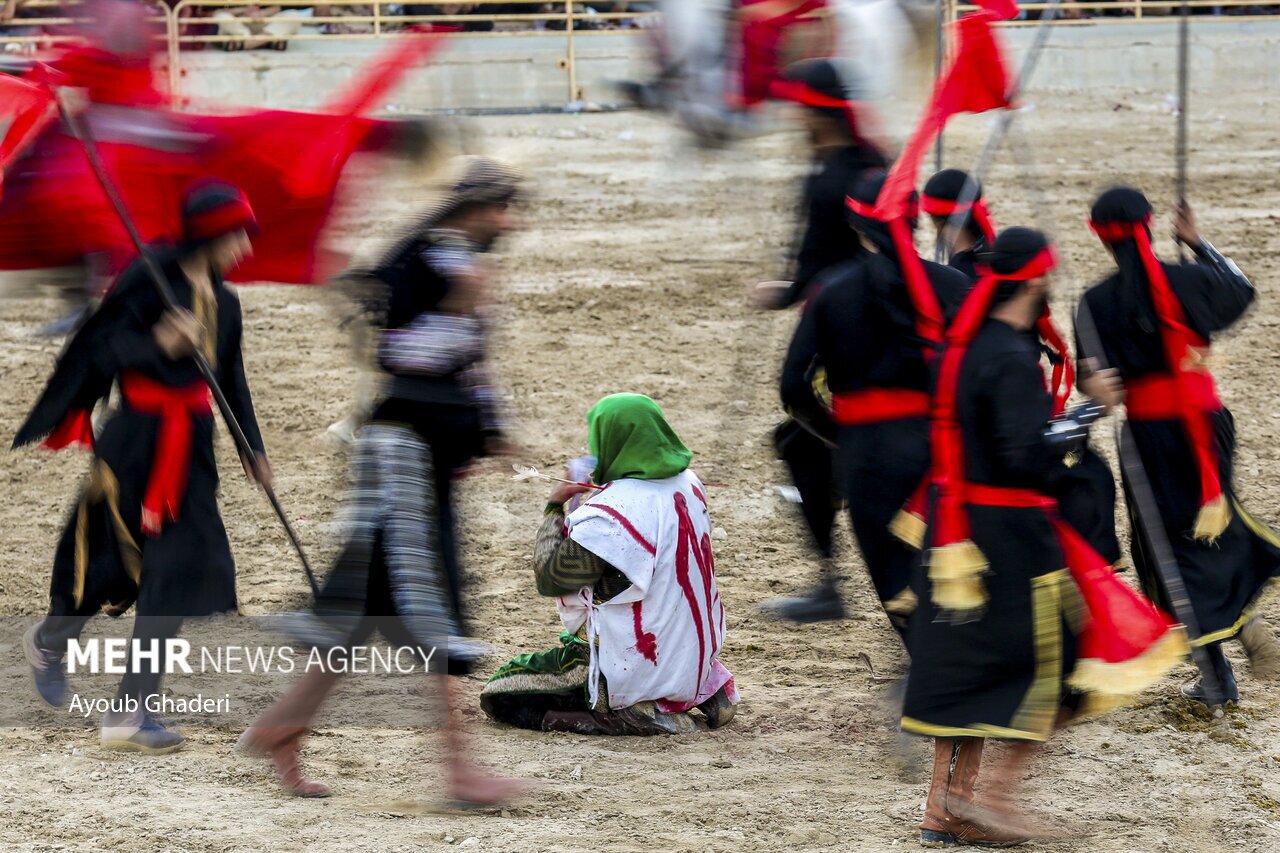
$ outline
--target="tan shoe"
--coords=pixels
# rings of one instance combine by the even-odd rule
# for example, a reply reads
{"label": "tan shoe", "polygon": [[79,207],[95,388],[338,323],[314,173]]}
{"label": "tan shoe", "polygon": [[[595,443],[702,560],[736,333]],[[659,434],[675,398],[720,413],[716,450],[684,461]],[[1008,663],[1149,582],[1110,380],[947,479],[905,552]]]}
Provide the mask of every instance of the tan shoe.
{"label": "tan shoe", "polygon": [[1280,643],[1268,624],[1259,617],[1255,616],[1248,621],[1240,632],[1239,638],[1249,658],[1252,676],[1259,680],[1274,680],[1280,677]]}

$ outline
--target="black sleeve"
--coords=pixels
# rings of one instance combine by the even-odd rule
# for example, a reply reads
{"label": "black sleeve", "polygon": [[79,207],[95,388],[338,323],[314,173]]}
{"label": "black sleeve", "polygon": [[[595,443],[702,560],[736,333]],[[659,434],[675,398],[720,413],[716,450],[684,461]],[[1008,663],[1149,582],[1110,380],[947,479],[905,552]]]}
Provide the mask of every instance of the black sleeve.
{"label": "black sleeve", "polygon": [[120,277],[94,313],[74,334],[61,352],[53,374],[12,442],[15,448],[42,440],[58,427],[68,415],[80,410],[92,411],[99,401],[110,393],[115,377],[123,370],[157,366],[163,357],[151,334],[151,326],[159,315],[159,303],[140,264],[136,263]]}
{"label": "black sleeve", "polygon": [[230,299],[230,326],[227,333],[230,337],[226,357],[220,367],[220,383],[232,412],[242,429],[251,447],[258,452],[265,452],[264,444],[257,421],[250,391],[244,371],[242,352],[242,318],[239,300],[230,290],[224,289],[221,299]]}
{"label": "black sleeve", "polygon": [[1170,277],[1171,286],[1182,305],[1192,328],[1206,336],[1226,329],[1238,321],[1255,299],[1256,291],[1235,265],[1212,250],[1212,255],[1202,251],[1197,252],[1198,263],[1179,265]]}
{"label": "black sleeve", "polygon": [[981,373],[980,380],[989,410],[989,421],[997,457],[1002,468],[1020,479],[1035,481],[1045,479],[1062,457],[1062,451],[1056,452],[1045,437],[1052,410],[1052,402],[1044,387],[1043,375],[1039,366],[1018,355],[1008,355],[992,359]]}
{"label": "black sleeve", "polygon": [[781,397],[783,405],[798,422],[825,440],[835,442],[836,428],[827,409],[815,392],[812,381],[813,372],[819,361],[820,316],[828,309],[830,290],[825,290],[805,312],[791,342],[784,362],[781,380]]}

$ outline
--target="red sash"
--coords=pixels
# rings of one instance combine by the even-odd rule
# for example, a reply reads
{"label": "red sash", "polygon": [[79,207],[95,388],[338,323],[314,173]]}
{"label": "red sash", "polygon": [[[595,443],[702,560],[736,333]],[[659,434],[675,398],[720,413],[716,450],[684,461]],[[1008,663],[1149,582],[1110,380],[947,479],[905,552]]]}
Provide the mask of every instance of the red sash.
{"label": "red sash", "polygon": [[879,388],[873,387],[858,391],[835,393],[832,399],[832,416],[839,425],[861,425],[913,418],[923,418],[929,415],[929,397],[925,392],[898,388]]}
{"label": "red sash", "polygon": [[151,470],[142,505],[141,528],[147,536],[157,536],[165,522],[177,519],[180,505],[185,492],[192,463],[193,418],[212,416],[211,397],[208,387],[202,379],[183,387],[174,387],[149,378],[139,373],[130,371],[121,375],[121,388],[127,405],[135,411],[160,417],[158,437],[154,450]]}
{"label": "red sash", "polygon": [[1212,376],[1206,372],[1186,373],[1181,379],[1170,374],[1152,374],[1125,382],[1126,397],[1125,402],[1128,418],[1138,421],[1161,420],[1181,420],[1183,416],[1182,402],[1179,395],[1186,392],[1190,405],[1199,411],[1209,413],[1220,411],[1222,407]]}

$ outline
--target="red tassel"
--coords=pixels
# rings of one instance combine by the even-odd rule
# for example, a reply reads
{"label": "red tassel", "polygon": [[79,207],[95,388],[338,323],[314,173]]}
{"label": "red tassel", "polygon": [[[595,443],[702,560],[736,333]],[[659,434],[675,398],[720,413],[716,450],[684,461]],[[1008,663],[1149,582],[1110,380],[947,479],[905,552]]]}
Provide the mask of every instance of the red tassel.
{"label": "red tassel", "polygon": [[1055,526],[1067,565],[1083,600],[1088,617],[1078,638],[1078,665],[1071,678],[1072,685],[1081,689],[1119,695],[1136,694],[1154,684],[1188,653],[1184,630],[1153,603],[1124,583],[1074,529],[1060,519],[1055,519]]}

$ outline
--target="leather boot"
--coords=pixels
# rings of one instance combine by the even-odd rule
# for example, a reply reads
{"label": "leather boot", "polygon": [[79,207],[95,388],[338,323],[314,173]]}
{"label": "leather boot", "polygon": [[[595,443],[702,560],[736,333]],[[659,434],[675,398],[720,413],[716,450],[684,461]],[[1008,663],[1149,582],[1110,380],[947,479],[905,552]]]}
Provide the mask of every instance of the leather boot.
{"label": "leather boot", "polygon": [[952,812],[957,805],[961,807],[973,801],[974,795],[973,790],[980,768],[985,742],[984,738],[967,738],[958,740],[955,761],[947,791],[946,806]]}
{"label": "leather boot", "polygon": [[985,740],[979,737],[960,741],[946,804],[947,808],[953,816],[953,835],[958,844],[989,847],[1010,847],[1022,844],[1031,839],[1031,834],[1009,812],[975,802],[973,789],[980,769]]}
{"label": "leather boot", "polygon": [[920,844],[926,847],[944,847],[953,846],[957,843],[953,833],[955,821],[947,808],[948,789],[952,779],[952,766],[957,740],[949,738],[935,738],[935,751],[924,816],[920,826]]}

